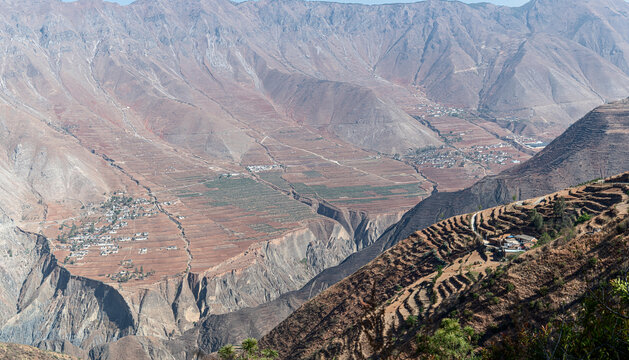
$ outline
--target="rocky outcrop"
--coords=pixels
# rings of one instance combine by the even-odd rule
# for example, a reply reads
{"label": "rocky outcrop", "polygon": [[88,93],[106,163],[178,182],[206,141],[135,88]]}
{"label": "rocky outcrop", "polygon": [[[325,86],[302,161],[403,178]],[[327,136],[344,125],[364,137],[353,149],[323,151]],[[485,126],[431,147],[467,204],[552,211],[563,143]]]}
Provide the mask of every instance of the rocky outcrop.
{"label": "rocky outcrop", "polygon": [[[2,282],[3,294],[11,294],[11,299],[3,299],[6,305],[0,324],[0,341],[35,344],[45,341],[49,343],[66,341],[74,346],[87,349],[99,344],[105,343],[134,332],[135,326],[131,310],[120,293],[108,285],[95,281],[70,275],[68,271],[58,266],[55,258],[50,253],[46,239],[40,236],[21,232],[6,217],[3,221],[2,245],[11,248],[9,259],[15,258],[20,265],[21,271],[5,268],[2,272],[11,272],[14,281]],[[19,249],[13,245],[18,242],[23,248]],[[10,260],[2,264],[12,265]]]}

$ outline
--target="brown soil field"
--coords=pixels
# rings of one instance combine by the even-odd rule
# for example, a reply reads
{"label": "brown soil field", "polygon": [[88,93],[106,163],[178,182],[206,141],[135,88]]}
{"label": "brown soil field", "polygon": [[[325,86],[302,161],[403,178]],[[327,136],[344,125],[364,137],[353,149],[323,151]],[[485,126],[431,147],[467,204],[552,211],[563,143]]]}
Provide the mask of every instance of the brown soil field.
{"label": "brown soil field", "polygon": [[[75,274],[112,282],[107,276],[134,267],[156,272],[150,276],[128,281],[123,286],[145,285],[185,271],[203,272],[236,258],[263,242],[273,240],[303,228],[318,217],[310,207],[294,198],[293,193],[306,198],[324,200],[336,206],[374,214],[403,212],[413,206],[433,190],[434,182],[443,191],[464,187],[483,175],[495,172],[507,166],[489,165],[483,166],[468,160],[462,168],[418,167],[419,173],[413,166],[392,158],[392,154],[379,154],[361,149],[342,140],[324,130],[285,120],[263,99],[242,95],[243,106],[234,109],[233,115],[248,120],[240,123],[254,141],[236,160],[198,152],[198,144],[190,143],[190,147],[174,145],[164,140],[176,134],[168,134],[169,125],[140,127],[132,110],[124,110],[133,126],[122,124],[117,116],[103,113],[103,118],[85,122],[76,114],[64,120],[73,126],[73,133],[82,144],[107,161],[123,180],[125,187],[119,190],[127,196],[146,198],[156,206],[157,212],[153,217],[129,221],[128,233],[121,229],[117,236],[126,236],[137,232],[150,234],[147,240],[118,243],[118,252],[102,256],[97,248],[92,247],[86,255],[65,265]],[[465,132],[462,142],[452,142],[452,148],[466,154],[475,146],[495,145],[501,141],[484,127],[501,136],[509,136],[509,131],[496,129],[491,122],[478,126],[457,117],[431,118],[440,133]],[[33,225],[53,240],[57,237],[59,224],[88,219],[98,214],[87,214],[82,208],[85,204],[50,204],[45,222]],[[72,252],[67,248],[55,242],[55,255],[62,261]],[[420,97],[409,99],[412,108],[425,101],[428,106],[437,106]],[[527,157],[507,146],[499,149],[521,159]],[[248,113],[257,106],[255,115]],[[234,261],[230,264],[240,264],[242,260]]]}

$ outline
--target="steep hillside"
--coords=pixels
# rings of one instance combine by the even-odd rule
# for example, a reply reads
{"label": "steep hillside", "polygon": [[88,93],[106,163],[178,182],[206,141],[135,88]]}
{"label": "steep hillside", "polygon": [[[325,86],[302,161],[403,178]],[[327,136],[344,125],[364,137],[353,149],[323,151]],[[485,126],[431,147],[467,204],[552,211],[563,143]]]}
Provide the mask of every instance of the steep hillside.
{"label": "steep hillside", "polygon": [[450,193],[434,193],[405,214],[399,222],[391,227],[372,245],[351,256],[339,265],[323,271],[299,290],[290,292],[275,300],[255,308],[244,309],[235,313],[208,317],[200,323],[199,341],[205,351],[216,351],[222,344],[238,342],[248,336],[260,337],[289,315],[305,302],[330,286],[350,275],[404,238],[444,218],[512,202],[516,199],[538,197],[566,187],[629,169],[629,114],[629,99],[597,108],[571,126],[568,130],[530,160],[498,175],[484,179],[468,189]]}
{"label": "steep hillside", "polygon": [[330,131],[345,141],[356,144],[361,147],[387,153],[404,153],[407,149],[443,145],[442,141],[437,135],[391,103],[381,100],[372,90],[347,83],[324,81],[301,75],[293,75],[283,74],[277,71],[266,71],[261,76],[265,89],[274,103],[281,104],[288,116],[299,123]]}
{"label": "steep hillside", "polygon": [[68,355],[40,350],[29,346],[16,344],[8,344],[0,343],[0,359],[5,360],[70,360],[75,359]]}
{"label": "steep hillside", "polygon": [[[460,316],[463,322],[486,334],[485,341],[508,328],[517,308],[534,301],[543,304],[530,320],[547,321],[556,309],[566,311],[574,307],[592,282],[605,279],[629,264],[627,227],[629,203],[629,172],[603,181],[572,188],[540,198],[523,201],[445,220],[413,234],[346,279],[333,286],[305,304],[264,338],[264,345],[281,350],[283,358],[342,359],[362,359],[377,355],[386,358],[396,358],[401,350],[410,351],[401,357],[413,358],[412,340],[420,325],[431,326],[444,316]],[[503,259],[501,247],[510,235],[535,236],[540,244],[513,260]],[[542,217],[543,223],[539,227],[530,219],[533,210]],[[554,241],[541,232],[557,231]]]}
{"label": "steep hillside", "polygon": [[404,215],[400,222],[386,232],[381,240],[385,240],[388,247],[418,229],[427,226],[442,218],[493,206],[518,199],[530,198],[548,193],[576,184],[626,171],[629,167],[629,125],[629,98],[598,107],[579,120],[534,157],[522,164],[507,170],[497,175],[485,178],[469,188],[454,193],[437,193],[424,200]]}
{"label": "steep hillside", "polygon": [[[492,175],[529,158],[535,151],[523,144],[551,139],[593,106],[629,94],[629,77],[625,64],[628,5],[623,1],[539,0],[519,9],[441,1],[375,6],[287,0],[236,3],[224,0],[139,0],[126,7],[105,1],[0,1],[0,197],[2,246],[0,327],[2,339],[50,348],[109,354],[103,346],[128,335],[138,336],[139,346],[184,337],[214,347],[227,341],[219,327],[229,325],[234,334],[263,334],[304,301],[360,267],[404,236],[404,225],[381,234],[436,188],[459,189],[484,175]],[[469,206],[493,206],[516,193],[527,194],[523,185],[503,187],[498,180],[464,201]],[[584,170],[557,171],[551,187],[562,186],[566,174],[581,173],[588,180],[590,163],[602,164],[603,175],[623,170],[625,156],[616,161],[583,157]],[[403,224],[429,226],[439,215],[431,204],[422,216],[407,215]],[[400,162],[408,154],[429,154],[434,145],[440,151],[421,164]],[[603,134],[610,145],[622,140],[623,130]],[[609,148],[591,141],[588,146],[621,154],[626,147]],[[444,198],[444,218],[458,203]],[[564,21],[546,26],[547,20],[565,12]],[[336,269],[325,272],[360,250],[366,250]],[[270,315],[264,321],[255,317],[259,305]],[[106,297],[115,297],[116,310],[103,305]],[[96,320],[86,315],[87,310],[97,313]]]}

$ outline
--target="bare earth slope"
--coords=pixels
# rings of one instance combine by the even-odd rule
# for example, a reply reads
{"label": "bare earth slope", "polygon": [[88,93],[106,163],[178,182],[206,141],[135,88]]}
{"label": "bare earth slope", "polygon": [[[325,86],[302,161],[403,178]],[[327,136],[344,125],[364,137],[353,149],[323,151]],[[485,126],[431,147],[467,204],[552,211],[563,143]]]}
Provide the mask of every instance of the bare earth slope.
{"label": "bare earth slope", "polygon": [[299,290],[288,293],[271,302],[259,306],[224,315],[210,316],[201,323],[200,331],[188,336],[198,336],[201,348],[207,351],[216,351],[223,343],[235,343],[248,336],[259,336],[266,333],[310,298],[353,273],[399,241],[443,218],[511,202],[516,194],[516,199],[538,197],[569,186],[629,169],[629,149],[626,145],[629,141],[629,100],[624,100],[597,108],[571,126],[568,130],[530,160],[498,175],[484,179],[471,187],[461,191],[449,193],[434,193],[401,217],[401,221],[391,227],[372,245],[351,256],[339,265],[323,271]]}
{"label": "bare earth slope", "polygon": [[[378,6],[292,1],[231,2],[224,0],[183,1],[141,0],[127,6],[98,1],[0,1],[0,214],[5,215],[2,257],[22,266],[15,274],[3,275],[2,336],[28,343],[45,338],[44,348],[81,347],[83,352],[129,333],[158,340],[181,337],[206,319],[266,303],[310,283],[305,299],[359,266],[324,274],[326,282],[312,278],[358,251],[369,247],[411,207],[437,188],[459,189],[486,174],[493,174],[526,159],[534,152],[521,143],[551,139],[593,106],[629,94],[629,78],[626,65],[627,4],[622,1],[534,1],[521,9],[440,1]],[[35,281],[23,283],[27,275],[41,273],[39,258],[18,244],[22,234],[43,234],[59,266],[50,274],[82,280],[76,286],[95,296],[87,303],[96,308],[105,293],[123,297],[126,321],[110,327],[105,315],[95,320],[83,316],[81,304],[66,293],[36,287],[39,301],[25,301],[16,294],[33,294]],[[423,165],[398,161],[406,154],[421,154],[431,146],[466,154],[462,167],[448,163],[441,153]],[[60,317],[70,308],[69,322],[47,322],[40,327],[43,316]],[[566,12],[565,21],[542,27],[540,20]],[[469,155],[477,152],[476,146],[485,146],[493,163]],[[384,240],[364,253],[371,259],[391,242]],[[297,300],[278,312],[278,321],[293,308]],[[69,328],[79,329],[82,335],[68,338]]]}
{"label": "bare earth slope", "polygon": [[[547,320],[556,309],[569,310],[585,292],[587,284],[627,265],[627,234],[618,224],[629,219],[629,172],[597,183],[575,187],[537,199],[532,199],[447,219],[415,233],[378,257],[351,276],[336,284],[305,304],[264,338],[263,345],[278,349],[285,359],[347,359],[417,357],[411,347],[415,324],[410,329],[406,320],[410,315],[418,317],[419,325],[433,326],[441,318],[454,310],[461,314],[466,310],[463,320],[482,332],[492,328],[507,329],[516,309],[535,300],[543,302],[546,310],[535,313],[533,320]],[[499,262],[498,250],[489,250],[509,234],[541,236],[529,219],[529,212],[534,209],[549,222],[556,216],[557,201],[565,201],[566,211],[576,217],[586,212],[592,217],[575,227],[573,235],[562,234],[550,244],[530,250],[512,262]],[[490,282],[479,281],[497,271]],[[600,261],[594,266],[587,261],[593,257]],[[510,282],[516,291],[503,290]],[[492,330],[486,335],[495,336],[497,332]],[[406,347],[409,353],[399,352]]]}
{"label": "bare earth slope", "polygon": [[71,360],[75,358],[68,355],[44,351],[24,345],[12,344],[4,344],[0,344],[0,359],[5,360]]}

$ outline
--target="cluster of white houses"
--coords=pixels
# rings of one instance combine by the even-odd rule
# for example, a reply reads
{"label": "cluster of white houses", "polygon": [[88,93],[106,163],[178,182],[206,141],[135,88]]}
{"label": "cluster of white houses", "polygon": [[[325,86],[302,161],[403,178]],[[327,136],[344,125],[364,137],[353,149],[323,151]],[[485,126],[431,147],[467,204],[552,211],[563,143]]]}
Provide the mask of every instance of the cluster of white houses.
{"label": "cluster of white houses", "polygon": [[[69,257],[77,261],[83,259],[88,253],[91,246],[98,247],[100,251],[100,256],[106,256],[118,253],[119,249],[118,242],[140,241],[144,241],[148,240],[149,232],[140,232],[132,236],[127,236],[113,237],[110,235],[105,235],[99,236],[92,234],[82,234],[71,237],[72,245],[70,246],[71,252]],[[60,248],[67,248],[67,245],[61,245]]]}
{"label": "cluster of white houses", "polygon": [[500,247],[503,253],[514,253],[526,251],[531,249],[537,243],[537,239],[531,236],[522,234],[516,235],[506,234],[500,241]]}
{"label": "cluster of white houses", "polygon": [[484,241],[485,245],[490,248],[496,249],[504,255],[511,253],[518,253],[527,251],[534,247],[537,243],[537,239],[532,236],[521,234],[514,235],[510,234],[504,234],[498,238]]}
{"label": "cluster of white houses", "polygon": [[[58,245],[59,248],[72,250],[69,256],[72,260],[82,260],[89,252],[90,247],[94,246],[99,248],[101,256],[106,256],[118,253],[119,249],[117,243],[121,242],[138,241],[143,241],[148,240],[149,232],[139,232],[134,235],[127,234],[116,236],[120,230],[129,227],[127,220],[139,217],[151,217],[158,213],[158,209],[153,205],[147,209],[144,205],[151,205],[150,201],[146,199],[140,198],[134,200],[123,196],[118,197],[114,192],[114,196],[99,207],[106,210],[105,215],[106,223],[98,226],[97,222],[83,222],[82,226],[78,229],[73,225],[68,239],[69,245],[62,244]],[[93,207],[87,214],[93,214],[97,207]],[[59,236],[63,239],[63,234]]]}
{"label": "cluster of white houses", "polygon": [[274,170],[282,168],[281,167],[281,165],[275,164],[271,165],[251,165],[246,167],[248,171],[256,173],[261,172]]}

